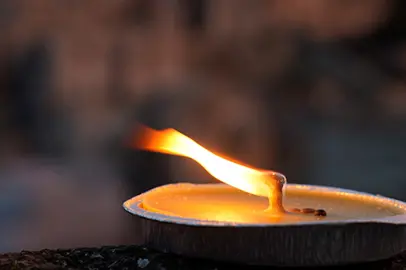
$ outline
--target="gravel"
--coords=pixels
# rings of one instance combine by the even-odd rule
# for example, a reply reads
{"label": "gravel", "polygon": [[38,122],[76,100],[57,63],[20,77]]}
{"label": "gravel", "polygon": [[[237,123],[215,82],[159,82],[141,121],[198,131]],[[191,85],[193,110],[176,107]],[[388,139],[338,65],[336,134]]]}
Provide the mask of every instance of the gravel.
{"label": "gravel", "polygon": [[[119,270],[141,269],[150,270],[148,269],[167,270],[173,269],[180,270],[186,269],[195,270],[201,270],[248,269],[252,270],[269,269],[275,269],[271,267],[266,268],[262,267],[235,265],[219,262],[208,261],[182,257],[171,254],[161,253],[144,247],[134,246],[107,246],[99,248],[85,248],[65,250],[49,250],[47,249],[33,252],[29,251],[23,251],[20,253],[14,253],[0,254],[0,269],[84,269],[121,269]],[[406,253],[388,261],[372,263],[358,266],[368,269],[387,269],[402,270],[406,269]],[[348,266],[328,268],[329,269],[348,269]]]}

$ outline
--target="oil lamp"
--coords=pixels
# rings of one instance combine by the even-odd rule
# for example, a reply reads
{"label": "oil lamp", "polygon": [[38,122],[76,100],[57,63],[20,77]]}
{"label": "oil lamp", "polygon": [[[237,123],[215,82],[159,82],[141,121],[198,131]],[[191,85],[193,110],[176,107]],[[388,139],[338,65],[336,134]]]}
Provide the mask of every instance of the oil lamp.
{"label": "oil lamp", "polygon": [[383,197],[337,188],[303,185],[287,184],[284,176],[277,172],[258,169],[251,167],[213,153],[183,134],[173,129],[168,129],[159,131],[143,126],[132,141],[132,147],[145,150],[181,156],[195,160],[210,174],[223,183],[215,184],[195,184],[183,183],[161,186],[130,199],[123,204],[124,208],[136,217],[139,232],[145,244],[155,249],[187,256],[249,264],[291,266],[322,266],[375,261],[385,259],[395,255],[406,249],[406,203]]}

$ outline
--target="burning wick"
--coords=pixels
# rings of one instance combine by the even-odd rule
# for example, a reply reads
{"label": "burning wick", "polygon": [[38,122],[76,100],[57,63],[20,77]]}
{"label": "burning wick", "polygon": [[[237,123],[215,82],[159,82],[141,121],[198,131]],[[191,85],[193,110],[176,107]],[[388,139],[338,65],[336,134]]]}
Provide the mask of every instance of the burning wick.
{"label": "burning wick", "polygon": [[[130,142],[130,146],[143,150],[181,156],[193,159],[215,178],[231,186],[251,194],[268,198],[269,204],[267,211],[272,215],[290,212],[297,213],[305,213],[304,209],[297,211],[286,211],[283,206],[283,189],[286,183],[286,179],[284,175],[276,172],[256,169],[225,158],[215,154],[206,149],[193,140],[181,133],[173,129],[155,130],[145,126],[141,126],[137,132],[136,136]],[[312,213],[316,215],[316,210]]]}

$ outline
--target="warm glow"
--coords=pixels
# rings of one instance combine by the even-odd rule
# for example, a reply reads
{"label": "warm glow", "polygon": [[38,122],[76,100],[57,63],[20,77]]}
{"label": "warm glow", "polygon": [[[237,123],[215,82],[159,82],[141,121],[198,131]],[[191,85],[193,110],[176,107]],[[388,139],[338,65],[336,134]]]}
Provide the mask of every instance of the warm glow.
{"label": "warm glow", "polygon": [[[225,183],[248,193],[256,195],[270,198],[270,208],[281,208],[281,193],[285,180],[284,176],[275,172],[256,169],[245,166],[219,156],[209,151],[185,135],[173,129],[156,130],[146,127],[141,127],[138,131],[136,138],[132,141],[132,145],[140,149],[145,150],[183,156],[193,159],[206,169],[213,177]],[[276,203],[271,203],[271,197],[274,202]]]}

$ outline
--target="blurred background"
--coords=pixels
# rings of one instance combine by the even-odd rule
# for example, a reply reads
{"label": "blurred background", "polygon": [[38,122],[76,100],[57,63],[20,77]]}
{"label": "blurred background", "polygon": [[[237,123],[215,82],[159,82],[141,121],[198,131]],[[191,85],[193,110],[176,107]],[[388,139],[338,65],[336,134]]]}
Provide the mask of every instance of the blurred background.
{"label": "blurred background", "polygon": [[131,219],[120,207],[124,200],[158,185],[174,182],[214,182],[205,171],[189,160],[127,149],[123,144],[138,120],[154,128],[173,127],[195,139],[205,147],[255,166],[283,172],[291,183],[317,184],[354,189],[406,200],[406,2],[401,0],[139,0],[0,0],[0,180],[0,252],[24,249],[56,248],[135,243],[137,238]]}

